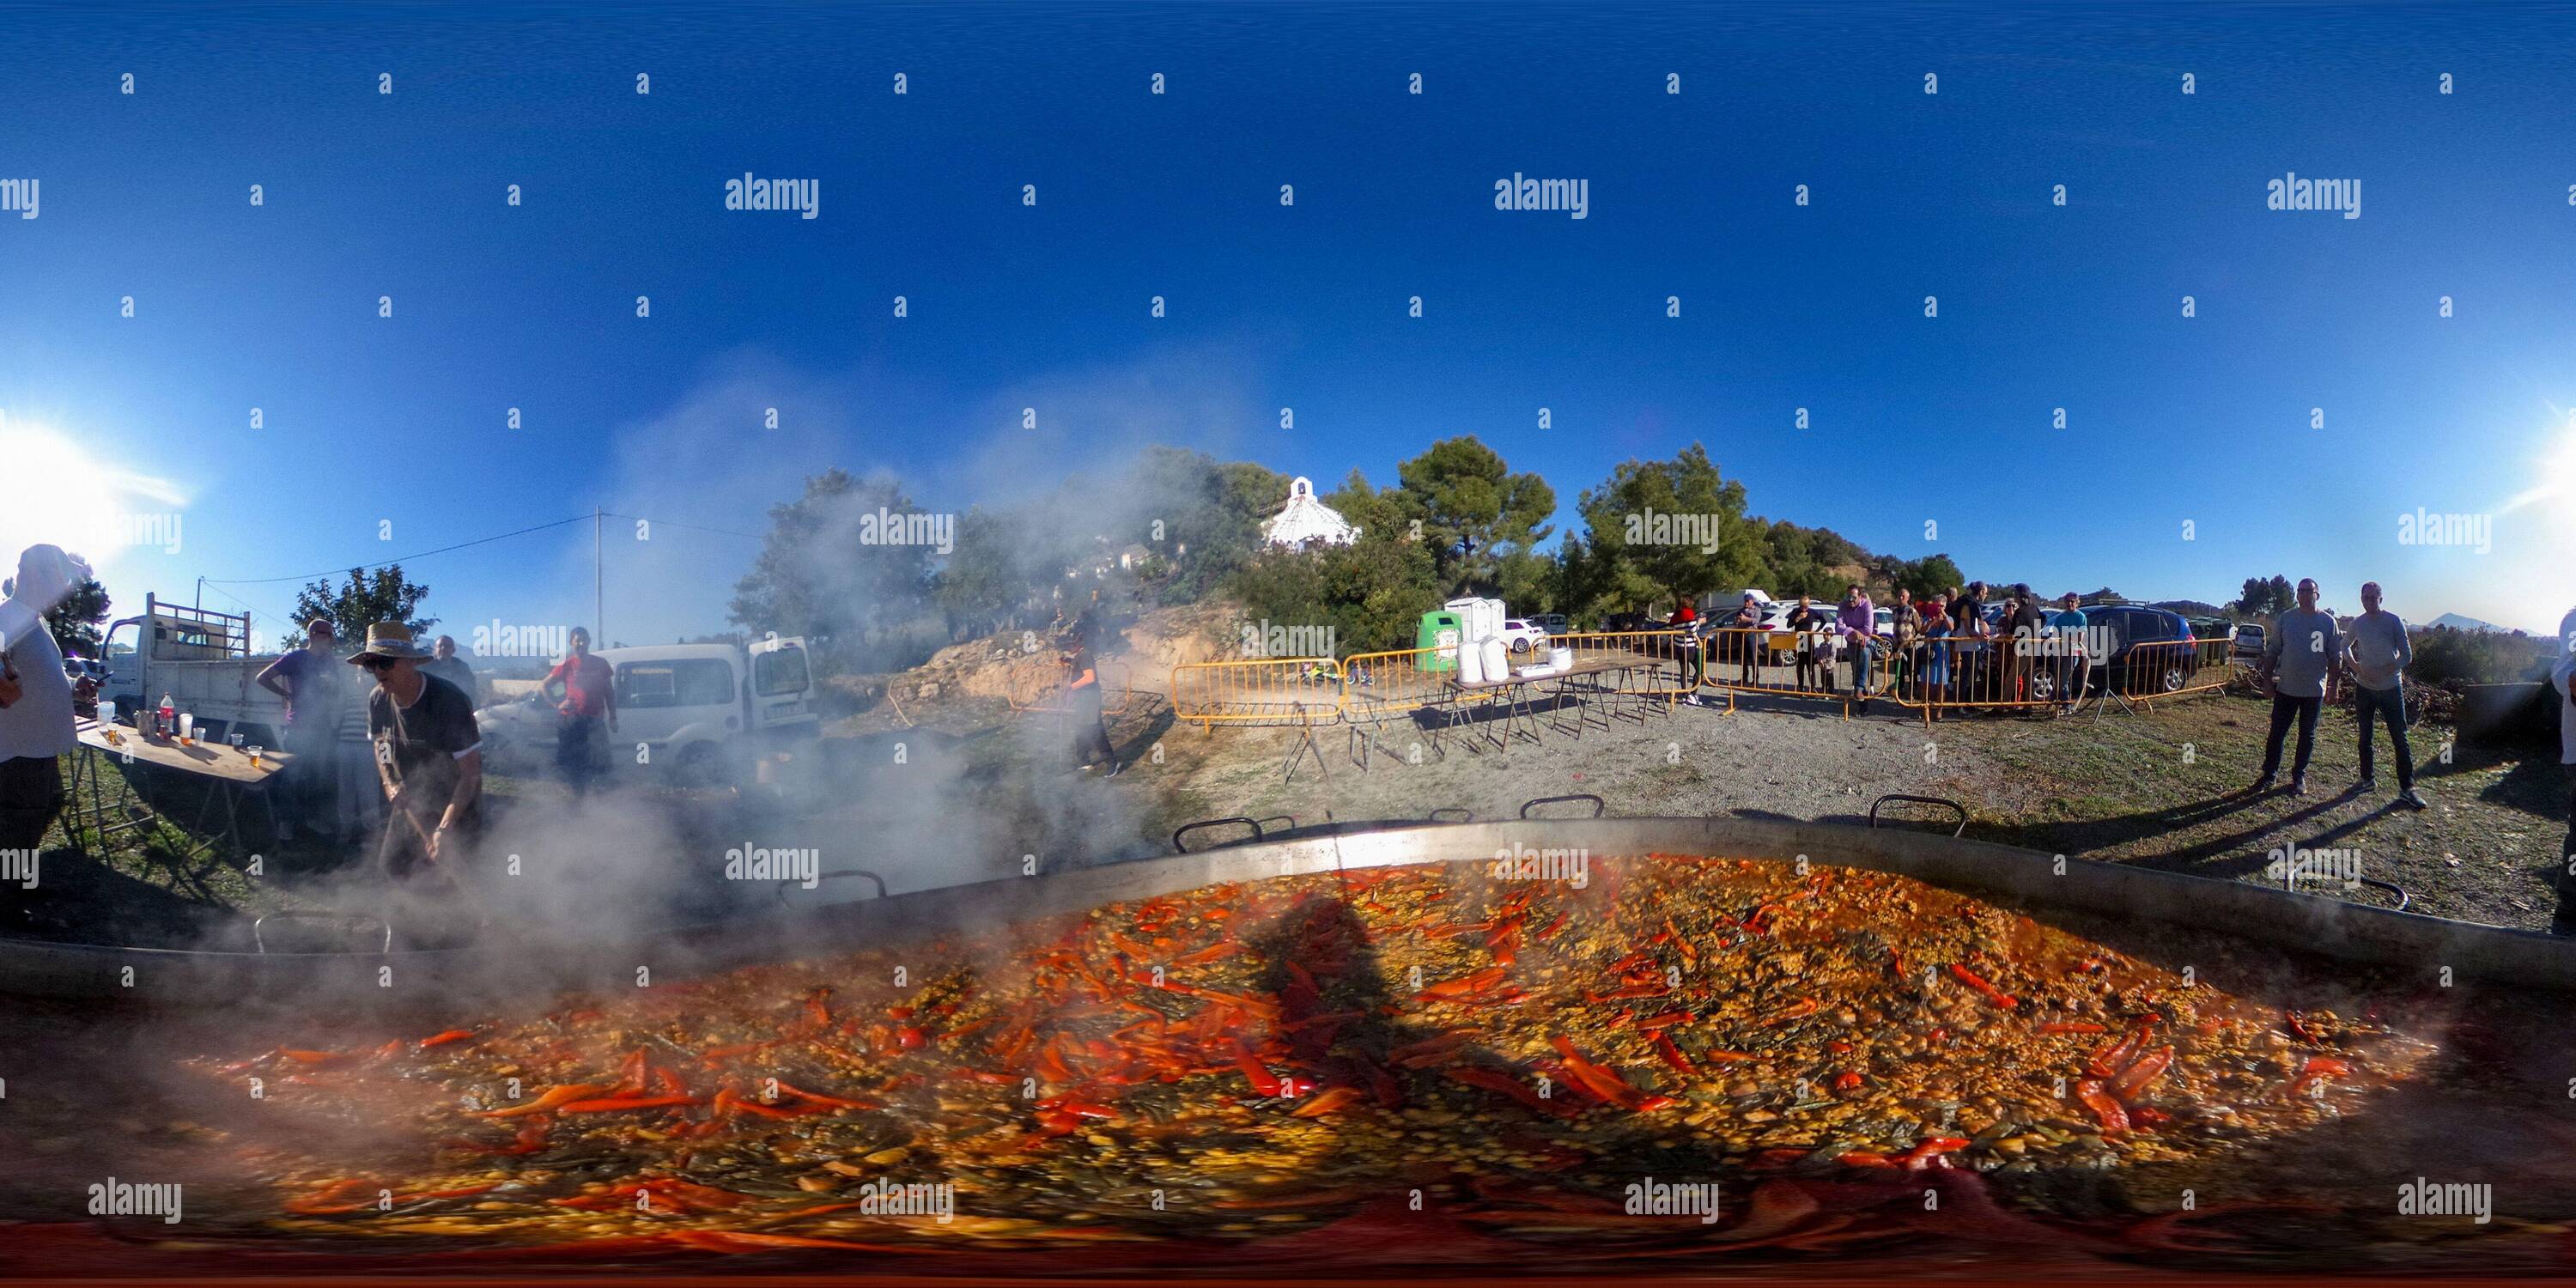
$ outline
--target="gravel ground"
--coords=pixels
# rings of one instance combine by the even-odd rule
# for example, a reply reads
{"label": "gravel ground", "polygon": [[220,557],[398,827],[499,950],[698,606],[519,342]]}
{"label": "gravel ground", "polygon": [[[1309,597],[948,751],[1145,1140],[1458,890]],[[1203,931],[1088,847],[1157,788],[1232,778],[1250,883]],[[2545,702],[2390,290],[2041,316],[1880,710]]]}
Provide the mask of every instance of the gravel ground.
{"label": "gravel ground", "polygon": [[[1423,817],[1436,808],[1464,808],[1480,819],[1512,818],[1525,800],[1576,793],[1601,795],[1612,815],[1716,815],[1860,822],[1879,795],[1902,792],[1958,800],[1972,812],[1966,835],[2058,853],[2249,881],[2267,881],[2266,865],[2291,847],[2337,852],[2364,876],[2402,885],[2419,913],[2543,930],[2556,901],[2548,880],[2568,809],[2553,747],[2455,748],[2446,763],[2447,728],[2420,725],[2412,734],[2431,811],[2394,808],[2394,768],[2383,740],[2378,794],[2358,795],[2355,723],[2347,711],[2330,711],[2320,725],[2309,796],[2243,796],[2259,768],[2267,707],[2257,700],[2215,693],[2168,702],[2146,712],[1953,719],[1931,729],[1889,707],[1845,721],[1838,706],[1748,698],[1734,711],[1685,707],[1604,733],[1596,724],[1579,740],[1553,729],[1502,754],[1451,732],[1445,758],[1433,755],[1428,735],[1395,725],[1365,772],[1352,761],[1345,728],[1326,727],[1285,783],[1282,768],[1299,741],[1291,730],[1221,728],[1211,733],[1130,719],[1119,735],[1136,764],[1110,789],[1139,795],[1129,853],[1166,850],[1171,828],[1196,818],[1292,816],[1298,823]],[[2346,889],[2340,881],[2302,889],[2388,907],[2395,898],[2371,887]],[[1202,843],[1243,834],[1211,831]]]}

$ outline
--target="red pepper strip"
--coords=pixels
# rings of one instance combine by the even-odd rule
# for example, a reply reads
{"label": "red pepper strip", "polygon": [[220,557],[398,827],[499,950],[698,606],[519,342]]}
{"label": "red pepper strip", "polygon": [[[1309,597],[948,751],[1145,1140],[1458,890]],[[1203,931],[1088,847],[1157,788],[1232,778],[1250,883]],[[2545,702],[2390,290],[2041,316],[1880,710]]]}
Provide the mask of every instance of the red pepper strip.
{"label": "red pepper strip", "polygon": [[1536,937],[1543,940],[1551,938],[1564,928],[1570,917],[1570,910],[1559,914],[1548,926],[1538,932]]}
{"label": "red pepper strip", "polygon": [[1491,950],[1495,963],[1502,968],[1516,965],[1519,940],[1516,932],[1491,945]]}
{"label": "red pepper strip", "polygon": [[1505,1095],[1537,1112],[1567,1118],[1576,1117],[1582,1110],[1569,1099],[1542,1097],[1517,1078],[1493,1070],[1473,1067],[1453,1067],[1442,1071],[1444,1076],[1456,1082]]}
{"label": "red pepper strip", "polygon": [[639,1047],[621,1063],[619,1079],[613,1088],[621,1093],[630,1092],[639,1094],[648,1089],[647,1079],[648,1059],[646,1051]]}
{"label": "red pepper strip", "polygon": [[1309,1099],[1291,1112],[1292,1117],[1312,1118],[1344,1109],[1360,1099],[1362,1092],[1357,1087],[1337,1086],[1326,1090]]}
{"label": "red pepper strip", "polygon": [[1657,1032],[1652,1042],[1656,1052],[1669,1066],[1686,1075],[1694,1072],[1694,1067],[1677,1045],[1665,1033]]}
{"label": "red pepper strip", "polygon": [[2143,1024],[2118,1042],[2094,1054],[2088,1061],[2087,1072],[2098,1078],[2112,1078],[2123,1070],[2134,1057],[2135,1051],[2145,1038],[2148,1026]]}
{"label": "red pepper strip", "polygon": [[1560,1036],[1550,1042],[1564,1059],[1568,1070],[1579,1084],[1599,1097],[1633,1110],[1638,1109],[1642,1094],[1613,1071],[1591,1061],[1580,1053],[1569,1040]]}
{"label": "red pepper strip", "polygon": [[821,1106],[797,1107],[793,1108],[768,1105],[725,1089],[719,1091],[712,1102],[719,1115],[729,1110],[737,1110],[773,1120],[791,1119],[823,1111]]}
{"label": "red pepper strip", "polygon": [[593,1084],[578,1083],[562,1085],[552,1088],[533,1101],[503,1109],[483,1112],[477,1116],[489,1118],[507,1118],[548,1111],[568,1103],[595,1097],[602,1091],[608,1089]]}
{"label": "red pepper strip", "polygon": [[2138,1106],[2129,1111],[2133,1125],[2141,1128],[2158,1125],[2171,1121],[2171,1115],[2150,1106]]}
{"label": "red pepper strip", "polygon": [[284,1048],[277,1049],[277,1054],[302,1064],[318,1065],[332,1062],[344,1058],[338,1054],[320,1051]]}
{"label": "red pepper strip", "polygon": [[1240,950],[1241,945],[1235,941],[1222,941],[1209,947],[1175,959],[1172,964],[1176,966],[1193,966],[1209,964],[1227,957]]}
{"label": "red pepper strip", "polygon": [[776,1084],[779,1091],[806,1101],[836,1109],[875,1110],[882,1108],[880,1104],[870,1101],[844,1098],[810,1091],[790,1085],[781,1081]]}
{"label": "red pepper strip", "polygon": [[2334,1076],[2350,1075],[2351,1067],[2346,1061],[2330,1057],[2316,1056],[2307,1059],[2294,1079],[2288,1085],[2287,1094],[2295,1096],[2312,1083]]}
{"label": "red pepper strip", "polygon": [[2168,1046],[2137,1060],[2109,1083],[2109,1091],[2124,1104],[2134,1102],[2143,1091],[2172,1064],[2176,1049]]}
{"label": "red pepper strip", "polygon": [[1856,1071],[1847,1070],[1837,1076],[1832,1082],[1832,1088],[1840,1093],[1859,1089],[1864,1083],[1864,1077]]}
{"label": "red pepper strip", "polygon": [[452,1029],[418,1041],[417,1047],[424,1050],[473,1037],[474,1031],[466,1029]]}
{"label": "red pepper strip", "polygon": [[2102,1080],[2086,1079],[2077,1082],[2077,1097],[2095,1115],[2104,1136],[2120,1134],[2129,1130],[2130,1124],[2127,1112],[2117,1100],[2104,1092]]}
{"label": "red pepper strip", "polygon": [[1971,1142],[1965,1138],[1931,1137],[1922,1140],[1914,1148],[1892,1160],[1910,1170],[1922,1171],[1939,1161],[1939,1156],[1967,1148]]}
{"label": "red pepper strip", "polygon": [[2296,1036],[2308,1042],[2321,1044],[2324,1039],[2307,1025],[2301,1013],[2294,1010],[2285,1010],[2283,1014],[2287,1025]]}
{"label": "red pepper strip", "polygon": [[1672,1011],[1637,1020],[1636,1027],[1647,1030],[1666,1028],[1691,1022],[1693,1017],[1689,1011]]}
{"label": "red pepper strip", "polygon": [[1726,1062],[1748,1062],[1760,1058],[1751,1053],[1720,1049],[1710,1049],[1701,1052],[1701,1057]]}
{"label": "red pepper strip", "polygon": [[651,1071],[651,1080],[662,1094],[683,1095],[689,1094],[685,1084],[674,1072],[656,1065]]}
{"label": "red pepper strip", "polygon": [[1623,974],[1631,968],[1652,961],[1652,955],[1644,950],[1638,950],[1611,964],[1607,969],[1610,974]]}
{"label": "red pepper strip", "polygon": [[1954,963],[1947,967],[1952,975],[2002,1008],[2009,1010],[2017,1007],[2017,999],[2004,993],[1993,985],[1962,965]]}
{"label": "red pepper strip", "polygon": [[670,1096],[626,1096],[568,1102],[555,1108],[557,1113],[588,1113],[625,1111],[695,1105],[705,1103],[701,1098],[682,1095]]}
{"label": "red pepper strip", "polygon": [[2086,1022],[2053,1022],[2040,1025],[2038,1031],[2044,1034],[2071,1033],[2099,1034],[2108,1031],[2104,1025]]}
{"label": "red pepper strip", "polygon": [[1837,1156],[1836,1161],[1846,1166],[1859,1167],[1891,1167],[1897,1165],[1897,1160],[1887,1154],[1871,1151],[1850,1151]]}
{"label": "red pepper strip", "polygon": [[1793,1004],[1776,1012],[1759,1023],[1764,1026],[1812,1014],[1821,1009],[1821,1003],[1812,997],[1803,997]]}
{"label": "red pepper strip", "polygon": [[1432,984],[1417,994],[1417,999],[1447,998],[1484,992],[1503,981],[1507,973],[1502,967],[1490,967],[1461,977]]}
{"label": "red pepper strip", "polygon": [[1251,1083],[1255,1091],[1263,1097],[1278,1097],[1282,1091],[1280,1080],[1256,1058],[1243,1042],[1236,1040],[1233,1045],[1237,1065]]}

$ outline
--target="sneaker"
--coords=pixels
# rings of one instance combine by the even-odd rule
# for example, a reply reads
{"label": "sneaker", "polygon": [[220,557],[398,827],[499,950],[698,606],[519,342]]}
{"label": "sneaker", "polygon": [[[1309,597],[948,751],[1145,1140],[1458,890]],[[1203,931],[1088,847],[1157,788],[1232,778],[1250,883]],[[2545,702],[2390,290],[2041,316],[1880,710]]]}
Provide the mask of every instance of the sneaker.
{"label": "sneaker", "polygon": [[1106,771],[1102,776],[1104,779],[1113,778],[1119,775],[1121,770],[1117,763],[1113,760],[1109,765]]}
{"label": "sneaker", "polygon": [[2266,794],[2273,790],[2275,785],[2274,775],[2266,774],[2259,777],[2247,790],[2247,796],[2258,796]]}
{"label": "sneaker", "polygon": [[2397,802],[2415,811],[2422,811],[2429,808],[2429,804],[2416,789],[2410,787],[2401,791],[2396,798]]}
{"label": "sneaker", "polygon": [[2294,777],[2289,788],[2289,795],[2296,797],[2301,797],[2307,794],[2307,785],[2303,777]]}
{"label": "sneaker", "polygon": [[2377,787],[2375,776],[2366,775],[2358,780],[2354,787],[2357,792],[2364,793],[2375,791]]}

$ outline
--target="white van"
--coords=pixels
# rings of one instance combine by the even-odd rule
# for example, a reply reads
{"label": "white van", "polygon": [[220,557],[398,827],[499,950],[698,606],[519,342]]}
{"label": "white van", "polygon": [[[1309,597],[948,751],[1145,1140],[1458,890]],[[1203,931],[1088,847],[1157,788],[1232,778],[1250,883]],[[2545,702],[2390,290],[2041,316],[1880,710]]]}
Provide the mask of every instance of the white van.
{"label": "white van", "polygon": [[[813,703],[814,684],[804,639],[790,636],[751,643],[747,649],[725,644],[682,644],[593,650],[613,668],[618,729],[600,741],[610,773],[626,773],[640,767],[667,771],[682,784],[711,785],[734,780],[746,756],[773,741],[818,736],[820,720]],[[506,770],[540,769],[553,763],[562,681],[551,680],[523,697],[477,711],[486,757]]]}

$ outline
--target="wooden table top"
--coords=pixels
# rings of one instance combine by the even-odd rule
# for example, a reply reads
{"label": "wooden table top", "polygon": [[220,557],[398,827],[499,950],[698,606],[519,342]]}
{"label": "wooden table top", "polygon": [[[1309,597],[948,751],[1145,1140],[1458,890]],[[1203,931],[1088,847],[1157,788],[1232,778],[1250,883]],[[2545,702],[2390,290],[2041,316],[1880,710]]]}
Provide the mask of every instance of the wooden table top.
{"label": "wooden table top", "polygon": [[176,737],[148,739],[129,726],[107,724],[95,719],[83,719],[76,721],[76,737],[83,744],[121,758],[245,785],[259,785],[295,759],[292,755],[272,748],[263,748],[259,766],[254,768],[246,751],[238,751],[225,744],[198,740],[184,747]]}

